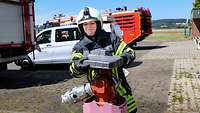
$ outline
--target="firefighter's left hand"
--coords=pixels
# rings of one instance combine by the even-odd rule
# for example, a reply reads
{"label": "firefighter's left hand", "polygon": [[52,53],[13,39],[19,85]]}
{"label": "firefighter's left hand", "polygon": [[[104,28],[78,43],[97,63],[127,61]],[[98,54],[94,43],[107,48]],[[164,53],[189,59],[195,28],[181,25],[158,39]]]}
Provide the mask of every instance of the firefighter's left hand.
{"label": "firefighter's left hand", "polygon": [[122,54],[121,57],[123,60],[123,64],[125,64],[126,65],[128,61],[128,57],[127,59],[128,56],[126,54]]}
{"label": "firefighter's left hand", "polygon": [[131,53],[124,53],[120,56],[123,58],[124,64],[124,65],[128,65],[129,64],[133,61],[134,61],[136,56],[135,57],[135,52]]}

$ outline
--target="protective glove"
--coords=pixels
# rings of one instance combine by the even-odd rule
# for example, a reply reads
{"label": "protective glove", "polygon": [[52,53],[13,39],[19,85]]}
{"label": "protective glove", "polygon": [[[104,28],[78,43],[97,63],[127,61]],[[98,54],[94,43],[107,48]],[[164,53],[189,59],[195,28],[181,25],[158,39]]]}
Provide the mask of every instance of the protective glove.
{"label": "protective glove", "polygon": [[125,65],[129,64],[133,61],[134,61],[136,57],[135,52],[131,53],[123,53],[121,56],[123,59]]}
{"label": "protective glove", "polygon": [[76,68],[76,69],[81,70],[87,70],[89,68],[89,64],[82,63],[85,62],[83,61],[88,59],[79,59],[81,60],[76,60],[75,59],[74,64]]}
{"label": "protective glove", "polygon": [[123,60],[123,64],[126,65],[128,61],[128,59],[126,53],[124,54],[122,54],[121,57]]}

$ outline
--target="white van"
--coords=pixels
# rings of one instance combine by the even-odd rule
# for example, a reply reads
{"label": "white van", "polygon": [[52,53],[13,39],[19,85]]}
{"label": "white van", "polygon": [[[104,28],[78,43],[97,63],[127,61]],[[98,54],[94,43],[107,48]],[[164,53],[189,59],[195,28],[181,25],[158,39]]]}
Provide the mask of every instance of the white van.
{"label": "white van", "polygon": [[[65,64],[70,63],[71,56],[74,45],[78,42],[80,37],[80,33],[77,25],[68,25],[66,26],[54,27],[43,30],[39,33],[38,33],[36,37],[36,41],[37,45],[34,51],[28,54],[24,59],[16,61],[15,63],[20,66],[23,68],[21,69],[27,69],[34,66],[34,65],[43,64]],[[107,23],[102,25],[105,31],[110,32],[114,32],[118,35],[122,35],[121,32],[119,25]]]}

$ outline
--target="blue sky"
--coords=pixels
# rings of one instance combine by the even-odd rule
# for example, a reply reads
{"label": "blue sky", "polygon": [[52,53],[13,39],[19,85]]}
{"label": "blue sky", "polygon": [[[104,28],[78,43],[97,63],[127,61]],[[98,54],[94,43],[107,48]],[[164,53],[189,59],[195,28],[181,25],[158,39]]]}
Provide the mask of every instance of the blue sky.
{"label": "blue sky", "polygon": [[110,9],[115,10],[115,8],[120,7],[127,6],[129,10],[130,9],[134,9],[140,7],[149,8],[152,14],[152,18],[153,20],[162,19],[169,19],[174,18],[172,19],[181,18],[189,18],[190,16],[190,12],[192,8],[192,4],[195,0],[35,0],[35,8],[36,24],[41,24],[50,19],[56,14],[62,13],[66,16],[76,16],[80,10],[86,6],[94,7],[100,11],[102,11]]}

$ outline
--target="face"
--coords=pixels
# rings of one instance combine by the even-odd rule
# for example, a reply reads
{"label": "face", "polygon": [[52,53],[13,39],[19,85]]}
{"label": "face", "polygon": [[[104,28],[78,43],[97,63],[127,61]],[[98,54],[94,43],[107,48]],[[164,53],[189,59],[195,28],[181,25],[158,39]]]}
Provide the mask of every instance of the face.
{"label": "face", "polygon": [[85,32],[88,36],[94,36],[96,32],[97,26],[96,22],[94,21],[91,21],[83,23],[83,28]]}

